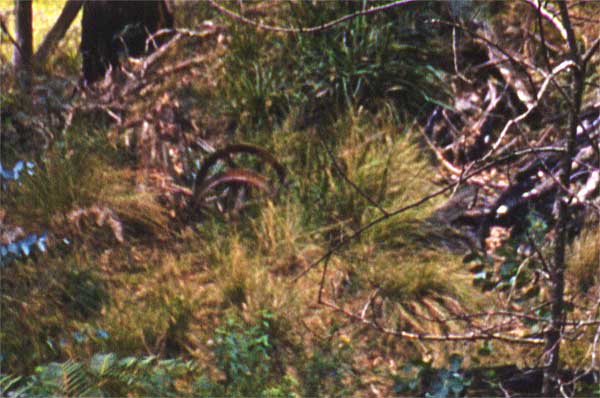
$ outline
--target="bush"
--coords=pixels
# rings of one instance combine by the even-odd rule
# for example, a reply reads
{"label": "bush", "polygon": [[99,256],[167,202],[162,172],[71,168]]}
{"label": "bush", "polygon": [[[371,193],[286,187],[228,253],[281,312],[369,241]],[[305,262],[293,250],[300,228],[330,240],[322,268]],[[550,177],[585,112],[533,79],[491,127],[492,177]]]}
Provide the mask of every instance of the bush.
{"label": "bush", "polygon": [[234,316],[229,317],[224,325],[216,329],[215,335],[211,341],[213,353],[215,357],[217,368],[224,374],[224,380],[217,382],[211,381],[205,378],[199,381],[197,393],[201,395],[216,396],[264,396],[273,394],[279,396],[292,394],[284,387],[290,384],[290,379],[280,379],[274,371],[272,356],[273,349],[268,332],[270,325],[271,314],[267,312],[260,312],[256,324],[246,324]]}

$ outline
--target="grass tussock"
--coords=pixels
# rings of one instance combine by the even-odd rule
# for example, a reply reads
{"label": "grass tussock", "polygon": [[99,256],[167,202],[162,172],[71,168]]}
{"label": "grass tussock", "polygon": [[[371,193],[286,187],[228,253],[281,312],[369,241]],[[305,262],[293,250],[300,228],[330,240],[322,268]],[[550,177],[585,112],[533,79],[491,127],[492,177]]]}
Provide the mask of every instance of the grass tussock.
{"label": "grass tussock", "polygon": [[464,298],[470,291],[470,281],[467,275],[461,270],[460,259],[450,256],[424,252],[415,257],[406,256],[395,258],[389,256],[377,255],[365,274],[365,278],[371,286],[381,289],[381,295],[385,297],[401,303],[424,298],[447,295],[457,298]]}
{"label": "grass tussock", "polygon": [[590,288],[600,283],[600,276],[599,272],[600,266],[600,227],[592,227],[584,230],[571,246],[568,255],[568,271],[576,288],[583,293],[587,292]]}
{"label": "grass tussock", "polygon": [[7,201],[10,219],[14,222],[26,226],[33,225],[77,235],[93,234],[94,229],[81,229],[81,215],[89,216],[92,226],[101,227],[105,224],[109,225],[118,241],[123,241],[122,230],[129,235],[147,235],[161,238],[168,234],[169,219],[163,206],[159,205],[154,194],[150,192],[136,191],[133,180],[129,179],[127,170],[118,171],[108,164],[106,159],[84,150],[76,150],[65,155],[51,154],[32,170],[31,174],[24,176],[21,183],[13,189]]}
{"label": "grass tussock", "polygon": [[14,194],[9,196],[11,204],[11,214],[17,222],[24,224],[33,221],[48,227],[52,225],[55,217],[64,218],[67,212],[75,208],[88,206],[95,202],[102,194],[107,182],[104,173],[106,168],[99,157],[85,151],[76,151],[72,153],[51,153],[33,170],[31,175],[24,176],[22,184],[16,188]]}

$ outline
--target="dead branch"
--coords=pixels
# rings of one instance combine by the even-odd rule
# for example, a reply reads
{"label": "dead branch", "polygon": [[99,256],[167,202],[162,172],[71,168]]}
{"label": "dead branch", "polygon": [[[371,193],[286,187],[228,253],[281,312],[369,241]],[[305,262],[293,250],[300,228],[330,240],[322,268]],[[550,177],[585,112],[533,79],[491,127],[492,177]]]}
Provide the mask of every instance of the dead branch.
{"label": "dead branch", "polygon": [[317,33],[331,28],[337,25],[360,16],[364,16],[381,12],[400,6],[417,2],[420,0],[403,0],[397,1],[380,6],[374,7],[351,14],[349,14],[318,26],[304,28],[302,27],[283,27],[264,24],[247,18],[220,5],[215,0],[207,0],[210,5],[221,13],[239,22],[253,26],[259,29],[276,32],[287,33]]}
{"label": "dead branch", "polygon": [[6,23],[4,15],[0,15],[0,27],[2,30],[7,36],[12,45],[21,53],[23,53],[23,51],[21,47],[16,40],[11,34],[6,25]]}
{"label": "dead branch", "polygon": [[559,19],[558,16],[552,13],[543,6],[541,0],[521,0],[535,8],[538,13],[550,22],[552,26],[554,26],[561,36],[563,40],[567,41],[567,33],[565,28]]}
{"label": "dead branch", "polygon": [[516,125],[528,117],[534,109],[538,107],[540,101],[545,94],[549,84],[559,73],[568,68],[577,68],[577,65],[571,59],[563,62],[554,68],[551,73],[546,75],[543,83],[540,89],[536,94],[535,101],[528,105],[527,110],[518,116],[508,121],[500,133],[496,141],[492,144],[491,148],[486,155],[483,156],[481,160],[484,161],[488,159],[499,148],[510,128]]}
{"label": "dead branch", "polygon": [[453,341],[473,341],[498,340],[512,343],[523,344],[531,344],[538,345],[544,343],[544,339],[535,337],[520,337],[491,331],[478,333],[473,331],[464,333],[448,333],[444,334],[418,333],[401,330],[396,330],[383,327],[376,322],[362,317],[327,300],[321,299],[319,303],[335,311],[341,313],[347,317],[370,327],[384,334],[390,335],[409,340],[428,341],[440,341],[444,342]]}

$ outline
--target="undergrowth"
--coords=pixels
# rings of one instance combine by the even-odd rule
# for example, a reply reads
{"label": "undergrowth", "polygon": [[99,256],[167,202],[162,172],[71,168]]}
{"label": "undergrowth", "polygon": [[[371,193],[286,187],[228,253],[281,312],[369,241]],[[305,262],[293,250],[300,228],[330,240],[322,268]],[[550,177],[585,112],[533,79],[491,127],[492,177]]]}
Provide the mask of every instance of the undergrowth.
{"label": "undergrowth", "polygon": [[[163,147],[178,153],[187,163],[171,175],[158,163],[143,163],[148,151],[124,143],[140,131],[111,124],[110,117],[96,113],[76,115],[67,131],[53,131],[49,142],[32,150],[15,134],[2,152],[4,168],[21,159],[35,163],[32,173],[3,185],[0,223],[38,234],[48,231],[48,251],[31,251],[2,269],[0,395],[25,396],[71,395],[76,396],[335,396],[450,391],[459,393],[468,381],[455,373],[464,359],[447,355],[451,350],[462,350],[469,365],[516,361],[527,348],[471,344],[428,345],[381,334],[317,304],[320,287],[325,297],[356,313],[363,311],[382,326],[422,333],[449,333],[461,326],[456,322],[434,322],[458,309],[480,310],[495,303],[496,298],[480,294],[459,255],[439,246],[445,231],[429,218],[444,198],[440,197],[382,222],[356,236],[357,229],[436,190],[436,169],[425,153],[417,125],[427,109],[448,99],[447,62],[452,56],[443,34],[418,22],[442,13],[444,6],[434,4],[355,19],[327,32],[286,36],[259,31],[223,19],[206,7],[193,8],[185,2],[181,22],[211,18],[227,27],[223,36],[212,42],[188,44],[174,59],[206,51],[211,63],[164,81],[127,105],[137,119],[175,103],[195,141],[213,144],[247,142],[263,147],[286,168],[286,177],[276,195],[259,195],[249,189],[239,196],[249,204],[236,214],[196,211],[188,206],[194,179],[209,153],[186,141],[187,148]],[[369,2],[284,3],[248,3],[249,10],[274,23],[314,26],[367,6]],[[598,230],[591,228],[571,245],[570,288],[580,296],[597,287]],[[48,64],[48,71],[74,76],[80,62],[70,41]],[[254,158],[241,156],[237,165],[269,175],[274,173]],[[34,110],[20,105],[17,93],[2,93],[3,104],[35,116]],[[330,253],[326,281],[321,285],[323,265],[313,263],[341,243],[343,249]],[[397,374],[401,364],[411,361],[419,366],[408,381]],[[17,132],[16,112],[2,116],[2,126]],[[424,374],[436,376],[437,390],[420,386]],[[590,354],[574,350],[567,358],[574,363]],[[216,163],[217,173],[227,166],[227,158]],[[298,280],[294,279],[311,266],[311,271]],[[156,138],[168,142],[157,128]]]}

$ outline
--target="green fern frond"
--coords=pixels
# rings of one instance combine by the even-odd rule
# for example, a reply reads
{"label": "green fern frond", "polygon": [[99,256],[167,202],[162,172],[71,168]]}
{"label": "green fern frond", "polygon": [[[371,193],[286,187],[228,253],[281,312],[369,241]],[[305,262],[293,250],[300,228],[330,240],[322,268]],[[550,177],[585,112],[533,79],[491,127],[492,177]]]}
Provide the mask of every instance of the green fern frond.
{"label": "green fern frond", "polygon": [[23,397],[29,388],[26,384],[25,386],[22,385],[23,377],[17,376],[4,375],[0,375],[0,396],[10,396],[16,398]]}

